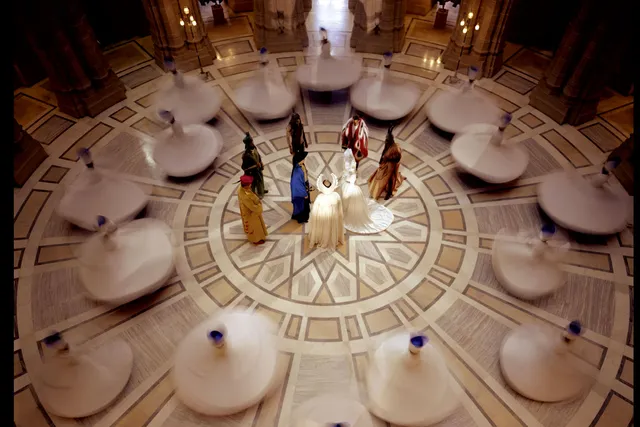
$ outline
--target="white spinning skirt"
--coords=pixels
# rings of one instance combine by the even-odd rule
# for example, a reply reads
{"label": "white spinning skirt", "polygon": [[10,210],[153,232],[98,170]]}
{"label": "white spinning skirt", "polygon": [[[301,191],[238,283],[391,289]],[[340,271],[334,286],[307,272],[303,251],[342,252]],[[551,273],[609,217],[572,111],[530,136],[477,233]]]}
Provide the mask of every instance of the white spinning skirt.
{"label": "white spinning skirt", "polygon": [[350,58],[338,59],[330,56],[329,58],[319,57],[316,63],[299,66],[296,72],[296,77],[300,86],[306,89],[319,92],[334,91],[344,89],[349,87],[356,83],[360,77],[362,69],[361,60]]}
{"label": "white spinning skirt", "polygon": [[519,145],[502,143],[498,145],[491,142],[492,137],[498,131],[498,127],[490,124],[474,124],[466,127],[453,138],[451,146],[451,155],[459,167],[466,172],[479,178],[486,182],[496,184],[510,182],[520,177],[526,170],[529,160],[528,152]]}
{"label": "white spinning skirt", "polygon": [[345,229],[351,232],[361,234],[375,234],[384,231],[390,226],[394,219],[393,213],[386,207],[377,203],[376,201],[366,198],[363,193],[361,188],[355,183],[346,182],[341,185],[341,194],[344,217],[343,221]]}
{"label": "white spinning skirt", "polygon": [[[277,351],[272,333],[274,328],[270,321],[260,315],[243,312],[227,312],[207,320],[190,332],[177,349],[173,374],[178,398],[187,406],[196,412],[212,416],[229,415],[243,410],[257,403],[277,385],[276,369]],[[207,335],[212,330],[220,330],[225,329],[226,342],[223,348],[216,348]]]}
{"label": "white spinning skirt", "polygon": [[525,238],[521,236],[508,237],[500,233],[494,242],[492,252],[492,263],[494,272],[499,282],[510,294],[525,300],[532,300],[553,293],[566,283],[565,273],[559,268],[559,248],[544,243],[533,239],[534,244],[542,245],[538,256],[533,245]]}
{"label": "white spinning skirt", "polygon": [[154,160],[169,176],[178,177],[187,177],[195,175],[207,169],[215,160],[222,150],[223,140],[219,132],[215,129],[209,126],[198,124],[184,126],[182,136],[168,129],[163,136],[159,137],[153,153]]}
{"label": "white spinning skirt", "polygon": [[442,130],[451,133],[459,133],[468,125],[479,123],[486,123],[490,124],[495,123],[499,120],[502,111],[490,101],[472,89],[465,91],[443,91],[432,99],[426,106],[426,112],[429,119],[433,125]]}
{"label": "white spinning skirt", "polygon": [[366,78],[359,81],[351,88],[350,95],[351,104],[356,109],[375,119],[386,121],[391,121],[399,119],[409,114],[414,108],[422,92],[414,84],[393,80],[390,76],[386,75],[381,79],[376,77]]}
{"label": "white spinning skirt", "polygon": [[92,231],[96,229],[98,216],[104,216],[116,224],[120,224],[131,220],[143,210],[148,201],[148,197],[142,189],[136,184],[118,177],[107,176],[96,170],[85,170],[66,191],[57,208],[57,213],[66,220],[82,228]]}
{"label": "white spinning skirt", "polygon": [[101,232],[91,237],[81,246],[79,259],[80,263],[79,273],[81,281],[92,298],[99,301],[117,305],[126,303],[157,290],[167,281],[174,271],[173,254],[173,247],[170,237],[172,232],[167,225],[161,221],[153,219],[140,219],[127,224],[119,228],[107,238]]}
{"label": "white spinning skirt", "polygon": [[589,178],[586,179],[574,171],[556,173],[545,177],[538,187],[538,202],[547,215],[559,225],[570,230],[591,235],[609,235],[622,231],[626,226],[631,214],[631,201],[629,196],[622,191],[615,191],[612,186],[606,184],[600,188],[593,186]]}
{"label": "white spinning skirt", "polygon": [[410,338],[409,333],[400,333],[383,342],[374,354],[368,372],[367,383],[370,409],[373,414],[390,423],[405,426],[425,426],[439,422],[455,411],[459,404],[459,397],[454,378],[449,372],[443,357],[431,344],[427,343],[418,354],[412,355],[408,349]]}
{"label": "white spinning skirt", "polygon": [[502,373],[507,383],[518,393],[530,399],[542,402],[556,402],[570,399],[582,392],[589,382],[589,377],[577,368],[579,362],[576,357],[568,351],[559,331],[549,330],[537,325],[522,325],[513,330],[503,341],[500,352],[500,364]]}
{"label": "white spinning skirt", "polygon": [[332,427],[336,426],[353,427],[373,427],[373,421],[371,416],[364,405],[345,395],[339,395],[330,394],[315,397],[305,402],[298,407],[293,415],[291,427]]}
{"label": "white spinning skirt", "polygon": [[[129,345],[123,341],[116,341],[101,346],[88,353],[69,356],[53,356],[44,365],[40,376],[36,381],[36,389],[41,402],[48,412],[64,418],[78,418],[90,416],[101,411],[114,401],[125,387],[131,374],[133,365],[133,354]],[[70,359],[75,358],[75,362]]]}
{"label": "white spinning skirt", "polygon": [[285,84],[280,76],[269,76],[267,70],[262,70],[262,73],[255,77],[247,79],[242,85],[235,90],[235,97],[236,105],[244,112],[258,120],[272,120],[281,118],[290,115],[293,108],[297,100],[295,95],[292,92]]}
{"label": "white spinning skirt", "polygon": [[219,112],[222,102],[215,88],[207,84],[198,76],[182,76],[184,80],[184,87],[175,86],[173,77],[170,84],[156,96],[156,111],[170,111],[178,122],[185,125],[190,124],[199,124],[207,122],[213,118]]}

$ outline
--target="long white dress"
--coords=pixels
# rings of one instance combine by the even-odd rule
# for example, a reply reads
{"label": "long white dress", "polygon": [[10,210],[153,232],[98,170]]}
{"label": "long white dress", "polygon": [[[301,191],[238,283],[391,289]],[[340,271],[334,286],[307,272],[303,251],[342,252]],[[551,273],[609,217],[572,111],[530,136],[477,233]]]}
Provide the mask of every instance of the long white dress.
{"label": "long white dress", "polygon": [[367,199],[361,189],[356,183],[357,176],[355,159],[351,149],[346,149],[344,155],[345,163],[345,167],[341,189],[343,210],[344,214],[344,227],[349,231],[360,234],[371,234],[378,233],[385,230],[393,221],[394,217],[392,212],[387,208],[370,199]]}
{"label": "long white dress", "polygon": [[324,177],[322,174],[317,178],[316,187],[320,193],[315,200],[311,212],[309,226],[309,243],[310,247],[317,246],[324,249],[328,249],[332,250],[345,242],[345,238],[342,201],[340,195],[335,191],[338,186],[338,179],[333,173],[330,187],[325,186],[324,182]]}

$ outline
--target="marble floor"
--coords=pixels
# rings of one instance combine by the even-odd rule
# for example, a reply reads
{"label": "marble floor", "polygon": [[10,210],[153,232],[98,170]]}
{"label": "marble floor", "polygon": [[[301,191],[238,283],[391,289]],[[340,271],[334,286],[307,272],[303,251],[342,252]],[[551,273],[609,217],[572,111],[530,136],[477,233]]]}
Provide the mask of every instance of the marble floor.
{"label": "marble floor", "polygon": [[[308,248],[305,226],[290,221],[289,185],[290,159],[284,135],[286,120],[262,124],[245,117],[233,103],[234,88],[257,70],[257,48],[241,20],[231,31],[239,36],[213,38],[218,60],[208,68],[208,82],[223,98],[222,110],[212,124],[224,137],[224,151],[211,169],[191,181],[169,181],[152,161],[153,134],[164,128],[153,112],[152,96],[169,78],[152,62],[148,38],[126,42],[108,51],[106,56],[128,89],[127,99],[94,118],[75,119],[60,112],[46,83],[15,91],[16,119],[44,145],[49,157],[22,188],[14,192],[14,280],[15,296],[14,365],[14,421],[17,427],[71,426],[166,427],[225,426],[287,427],[294,408],[310,397],[338,389],[363,399],[363,374],[371,350],[389,334],[409,328],[425,331],[434,346],[442,351],[458,384],[464,391],[461,408],[438,426],[620,427],[633,424],[633,228],[602,240],[572,235],[572,248],[562,268],[567,272],[568,285],[550,297],[528,303],[509,296],[494,278],[490,261],[492,244],[499,229],[535,229],[542,224],[536,201],[536,184],[550,171],[575,169],[585,175],[596,173],[609,152],[628,136],[633,101],[613,94],[604,101],[596,119],[577,128],[556,123],[528,105],[528,96],[548,58],[545,53],[510,45],[504,68],[492,79],[481,79],[478,89],[514,117],[507,136],[527,148],[532,162],[523,177],[513,184],[489,187],[457,172],[449,153],[449,142],[431,130],[423,107],[436,92],[451,90],[450,73],[434,62],[445,46],[422,38],[414,22],[427,22],[424,17],[411,17],[404,50],[394,57],[393,74],[414,82],[423,90],[418,106],[394,131],[403,151],[402,172],[407,178],[396,197],[386,203],[396,216],[391,228],[375,236],[348,235],[346,244],[333,253]],[[79,147],[91,147],[97,166],[117,171],[148,190],[152,198],[145,215],[163,220],[173,228],[176,241],[176,274],[161,291],[118,308],[97,304],[86,297],[78,278],[75,251],[88,234],[68,225],[54,212],[64,190],[83,168],[74,155]],[[278,340],[284,384],[262,403],[230,418],[212,419],[193,414],[176,399],[170,373],[174,351],[182,336],[207,316],[228,308],[260,312],[278,324]],[[119,338],[131,344],[135,357],[134,372],[122,396],[103,412],[81,420],[65,420],[45,413],[29,375],[37,372],[48,352],[42,341],[53,330],[61,331],[72,344],[91,346]],[[499,371],[498,352],[502,338],[517,325],[534,322],[560,331],[572,320],[580,319],[586,329],[575,350],[591,367],[594,382],[574,401],[542,405],[522,398],[506,385]],[[330,105],[302,91],[298,106],[310,143],[308,164],[312,178],[325,171],[341,171],[341,155],[336,136],[352,109],[344,93],[336,93]],[[245,131],[251,132],[263,157],[269,194],[264,201],[264,216],[270,235],[267,243],[259,248],[247,243],[242,231],[235,192]],[[337,54],[361,56],[367,75],[381,71],[381,56],[350,53],[348,16],[330,34]],[[376,167],[386,130],[371,122],[370,156],[359,168],[360,185]],[[313,45],[307,51],[271,55],[271,61],[287,78],[319,48]],[[311,34],[326,17],[318,0]],[[343,1],[331,0],[340,11]],[[243,14],[233,19],[250,20]]]}

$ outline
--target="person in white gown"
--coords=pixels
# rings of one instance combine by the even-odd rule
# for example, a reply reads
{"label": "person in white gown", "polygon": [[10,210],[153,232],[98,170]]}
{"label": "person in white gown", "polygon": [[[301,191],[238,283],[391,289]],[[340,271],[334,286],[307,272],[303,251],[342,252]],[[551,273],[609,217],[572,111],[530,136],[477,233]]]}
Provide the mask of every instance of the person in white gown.
{"label": "person in white gown", "polygon": [[324,249],[334,250],[340,245],[344,244],[345,238],[342,201],[340,196],[336,191],[338,184],[338,179],[333,173],[331,182],[321,174],[318,178],[316,187],[320,193],[313,204],[309,226],[309,243],[310,247],[317,246]]}
{"label": "person in white gown", "polygon": [[392,212],[388,209],[372,200],[366,198],[360,186],[356,184],[357,177],[356,166],[356,161],[353,155],[352,150],[348,148],[344,153],[345,168],[343,173],[341,189],[344,218],[344,227],[349,231],[360,234],[371,234],[378,233],[386,229],[393,221],[394,217]]}

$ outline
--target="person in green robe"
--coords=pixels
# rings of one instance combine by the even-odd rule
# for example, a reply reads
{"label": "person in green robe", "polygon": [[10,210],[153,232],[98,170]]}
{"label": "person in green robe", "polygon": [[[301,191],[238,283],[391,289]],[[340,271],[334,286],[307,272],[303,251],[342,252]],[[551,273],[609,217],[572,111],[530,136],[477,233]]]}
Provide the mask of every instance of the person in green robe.
{"label": "person in green robe", "polygon": [[268,190],[265,190],[264,184],[263,171],[264,167],[262,163],[261,157],[248,131],[243,141],[245,145],[245,151],[242,157],[242,168],[245,174],[254,177],[251,186],[252,191],[261,199],[263,198],[265,193],[268,193]]}

